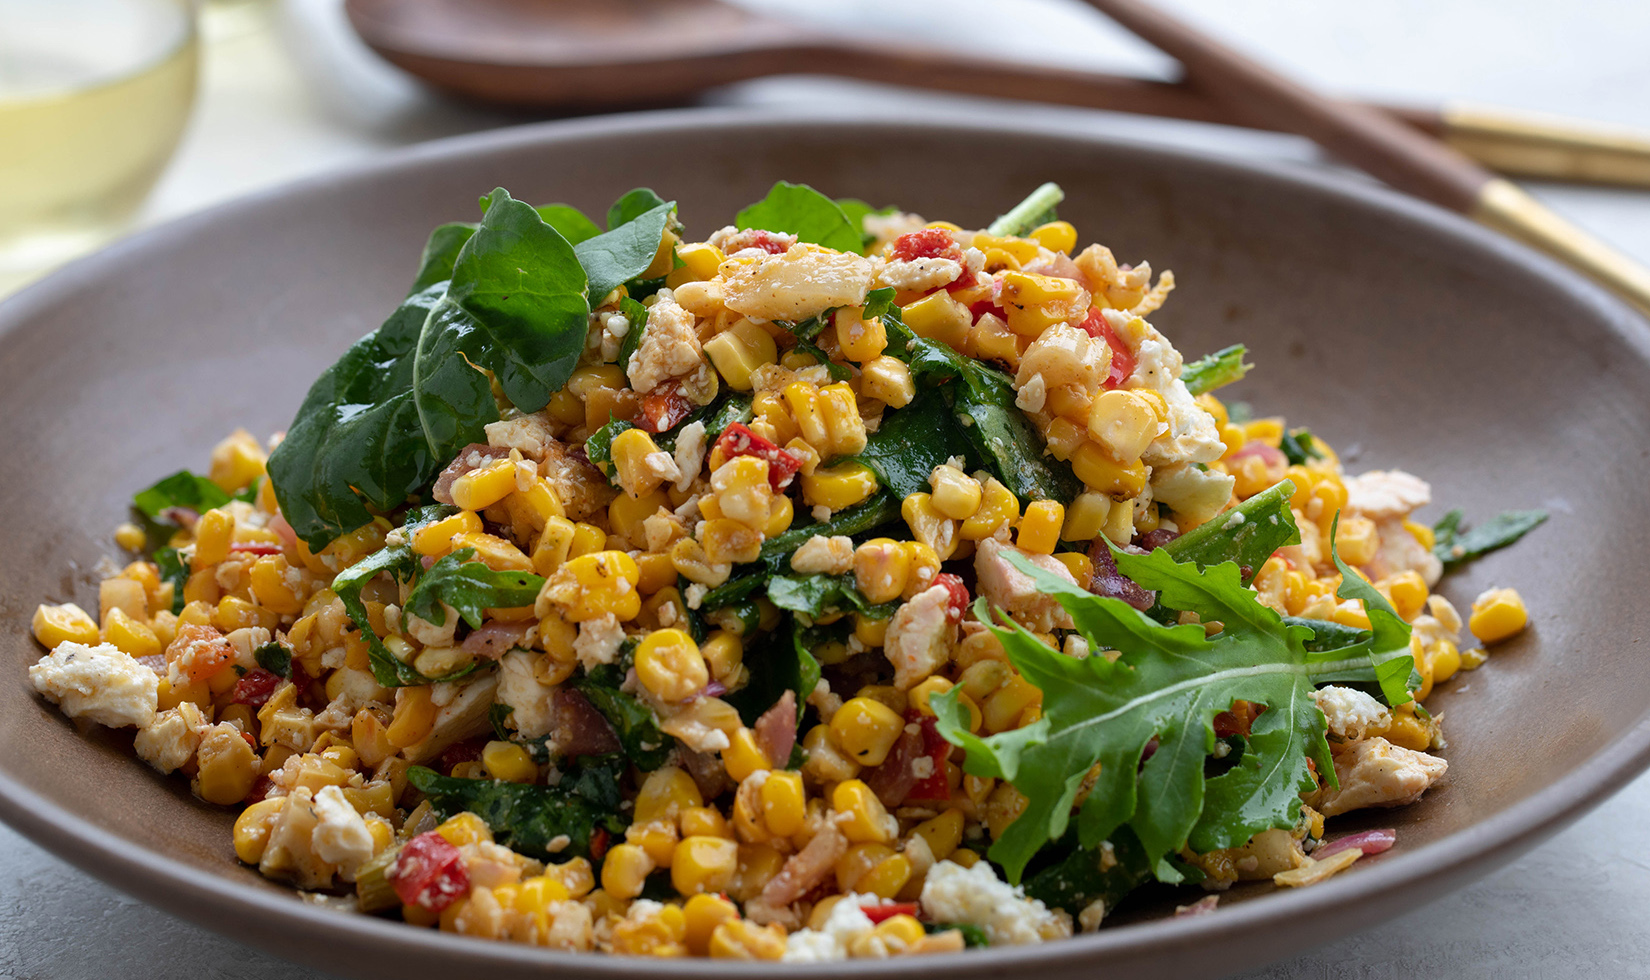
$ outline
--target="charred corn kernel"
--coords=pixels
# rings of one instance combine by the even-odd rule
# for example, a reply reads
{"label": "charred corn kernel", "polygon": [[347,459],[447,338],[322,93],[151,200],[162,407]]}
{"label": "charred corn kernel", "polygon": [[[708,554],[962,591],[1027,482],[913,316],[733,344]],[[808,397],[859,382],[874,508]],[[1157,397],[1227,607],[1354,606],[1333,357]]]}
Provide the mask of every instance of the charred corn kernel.
{"label": "charred corn kernel", "polygon": [[260,605],[281,615],[296,615],[302,611],[305,591],[302,574],[291,568],[284,556],[278,555],[262,556],[253,563],[249,573],[250,589]]}
{"label": "charred corn kernel", "polygon": [[634,806],[634,822],[640,824],[662,821],[675,821],[679,813],[685,809],[703,806],[703,798],[692,778],[682,769],[672,766],[665,766],[647,775],[639,791]]}
{"label": "charred corn kernel", "polygon": [[1041,704],[1043,692],[1017,675],[1010,678],[981,704],[982,719],[985,730],[993,734],[1017,728],[1019,720],[1027,708]]}
{"label": "charred corn kernel", "polygon": [[1019,548],[1030,553],[1046,555],[1052,554],[1058,542],[1065,518],[1063,505],[1055,501],[1043,500],[1028,504],[1019,525],[1017,543]]}
{"label": "charred corn kernel", "polygon": [[163,648],[155,633],[148,625],[132,618],[119,608],[114,608],[110,613],[103,630],[103,639],[134,658],[159,655]]}
{"label": "charred corn kernel", "polygon": [[725,582],[731,573],[731,564],[711,562],[700,542],[690,538],[685,538],[676,542],[671,548],[671,561],[678,573],[693,582],[712,587],[720,585]]}
{"label": "charred corn kernel", "polygon": [[735,564],[755,561],[759,558],[763,537],[762,532],[751,528],[741,522],[729,519],[706,520],[700,528],[701,543],[708,561],[718,564]]}
{"label": "charred corn kernel", "polygon": [[[700,956],[708,955],[712,936],[717,927],[727,922],[740,920],[738,908],[724,896],[700,892],[689,897],[683,905],[685,924],[684,943],[692,954]],[[737,863],[737,847],[735,847],[735,866]]]}
{"label": "charred corn kernel", "polygon": [[759,789],[762,820],[768,832],[776,837],[790,837],[803,830],[807,802],[800,771],[771,771]]}
{"label": "charred corn kernel", "polygon": [[860,380],[861,391],[865,398],[881,401],[894,409],[905,407],[915,397],[915,385],[905,364],[896,358],[884,355],[863,363]]}
{"label": "charred corn kernel", "polygon": [[1011,271],[1001,277],[1001,301],[1009,328],[1015,333],[1025,337],[1036,338],[1053,324],[1065,321],[1079,322],[1086,313],[1090,296],[1076,280]]}
{"label": "charred corn kernel", "polygon": [[955,852],[961,843],[964,827],[964,813],[960,810],[954,808],[919,824],[913,830],[914,834],[923,838],[936,861],[946,860]]}
{"label": "charred corn kernel", "polygon": [[838,309],[834,316],[834,324],[839,349],[843,358],[863,364],[881,355],[888,344],[886,332],[880,318],[874,318],[868,321],[861,318],[862,308],[845,308]]}
{"label": "charred corn kernel", "polygon": [[478,534],[484,532],[483,522],[477,514],[467,511],[463,511],[421,526],[414,532],[411,543],[414,551],[423,556],[442,558],[452,550],[452,539],[459,534]]}
{"label": "charred corn kernel", "polygon": [[750,391],[752,387],[752,374],[761,366],[775,362],[779,356],[774,338],[750,320],[742,318],[704,343],[703,349],[718,372],[731,389],[739,391]]}
{"label": "charred corn kernel", "polygon": [[972,321],[972,317],[968,308],[960,303],[946,290],[941,289],[902,307],[902,321],[918,336],[942,342],[958,349],[965,347]]}
{"label": "charred corn kernel", "polygon": [[602,528],[580,521],[574,525],[574,533],[568,554],[569,559],[595,554],[607,550],[608,535]]}
{"label": "charred corn kernel", "polygon": [[238,731],[211,729],[202,739],[195,757],[199,768],[194,784],[195,793],[206,802],[227,806],[241,802],[250,791],[259,773],[259,760],[252,748]]}
{"label": "charred corn kernel", "polygon": [[1078,496],[1066,510],[1064,522],[1060,536],[1063,541],[1091,541],[1100,534],[1110,514],[1112,499],[1103,493],[1089,491]]}
{"label": "charred corn kernel", "polygon": [[1522,598],[1513,588],[1502,588],[1487,591],[1474,600],[1468,626],[1473,635],[1486,644],[1502,641],[1522,631],[1528,623],[1528,613]]}
{"label": "charred corn kernel", "polygon": [[1334,541],[1337,552],[1343,561],[1350,565],[1361,566],[1369,563],[1375,556],[1379,542],[1374,522],[1368,518],[1356,515],[1350,516],[1343,515],[1337,527]]}
{"label": "charred corn kernel", "polygon": [[857,763],[863,766],[876,766],[883,762],[903,731],[904,722],[901,716],[885,705],[868,697],[855,697],[847,702],[834,713],[829,723],[832,741]]}
{"label": "charred corn kernel", "polygon": [[398,749],[405,748],[421,741],[427,736],[433,727],[436,714],[436,707],[431,698],[431,688],[427,686],[399,688],[391,723],[385,735],[391,745]]}
{"label": "charred corn kernel", "polygon": [[859,413],[855,393],[846,381],[822,387],[819,391],[819,403],[821,415],[829,433],[829,444],[833,455],[854,455],[864,450],[867,444],[867,435],[863,420]]}
{"label": "charred corn kernel", "polygon": [[1425,607],[1425,603],[1429,593],[1424,579],[1420,573],[1412,570],[1407,570],[1382,580],[1376,587],[1385,586],[1384,590],[1400,617],[1407,621],[1414,619]]}
{"label": "charred corn kernel", "polygon": [[502,459],[489,465],[462,474],[453,481],[450,491],[454,504],[466,511],[480,511],[502,500],[516,490],[516,468],[514,463],[507,459]]}
{"label": "charred corn kernel", "polygon": [[531,559],[512,543],[495,535],[483,533],[467,533],[455,536],[452,543],[455,551],[467,548],[474,549],[475,558],[494,571],[531,571],[533,567]]}
{"label": "charred corn kernel", "polygon": [[1414,521],[1404,520],[1403,527],[1410,532],[1423,549],[1430,551],[1435,545],[1435,534],[1432,528]]}
{"label": "charred corn kernel", "polygon": [[1031,231],[1029,237],[1051,251],[1070,253],[1077,243],[1077,232],[1074,226],[1064,221],[1053,221],[1040,226]]}
{"label": "charred corn kernel", "polygon": [[635,666],[638,680],[652,695],[666,702],[680,702],[704,689],[710,678],[706,663],[691,636],[683,630],[671,628],[654,631],[641,641],[635,652]]}
{"label": "charred corn kernel", "polygon": [[837,785],[831,795],[832,808],[838,815],[837,820],[842,833],[853,843],[872,842],[890,845],[898,835],[898,824],[890,815],[881,801],[866,783],[858,779],[850,779]]}
{"label": "charred corn kernel", "polygon": [[436,830],[443,838],[456,847],[470,844],[493,841],[493,837],[489,826],[476,814],[466,811],[458,814],[437,826]]}
{"label": "charred corn kernel", "polygon": [[147,535],[141,527],[129,522],[124,522],[117,526],[114,536],[117,546],[127,551],[138,552],[142,551],[147,545]]}
{"label": "charred corn kernel", "polygon": [[649,433],[639,428],[630,428],[613,438],[610,448],[610,455],[618,484],[630,495],[639,496],[649,493],[665,481],[675,466],[666,464],[670,457],[661,451]]}
{"label": "charred corn kernel", "polygon": [[1070,460],[1074,473],[1093,491],[1116,498],[1137,497],[1145,487],[1146,466],[1137,459],[1126,465],[1113,460],[1097,443],[1090,441],[1083,444],[1072,456]]}
{"label": "charred corn kernel", "polygon": [[524,748],[513,742],[493,740],[487,743],[482,752],[481,760],[484,768],[493,779],[516,783],[531,783],[537,779],[538,768]]}
{"label": "charred corn kernel", "polygon": [[700,652],[713,678],[719,681],[725,681],[734,675],[741,665],[743,657],[743,644],[740,638],[725,630],[716,630],[708,636],[705,642],[700,645]]}
{"label": "charred corn kernel", "polygon": [[1088,434],[1117,461],[1126,463],[1139,459],[1157,436],[1159,421],[1153,406],[1145,397],[1132,391],[1119,389],[1102,392],[1092,400],[1088,415]]}
{"label": "charred corn kernel", "polygon": [[804,501],[812,506],[824,506],[833,511],[843,510],[869,498],[878,488],[877,476],[869,467],[859,462],[847,461],[828,468],[818,468],[813,475],[802,475],[801,480]]}
{"label": "charred corn kernel", "polygon": [[770,760],[756,743],[754,733],[750,728],[741,727],[729,737],[730,745],[720,751],[722,760],[730,778],[740,782],[758,770],[769,770],[776,764],[776,760]]}
{"label": "charred corn kernel", "polygon": [[534,546],[531,558],[535,574],[548,577],[568,559],[575,535],[575,524],[564,517],[550,517],[545,523]]}
{"label": "charred corn kernel", "polygon": [[1432,735],[1426,724],[1410,712],[1394,711],[1391,724],[1382,737],[1394,745],[1416,751],[1425,751],[1431,747]]}
{"label": "charred corn kernel", "polygon": [[855,551],[853,563],[856,587],[871,604],[880,604],[899,598],[905,589],[910,569],[910,555],[899,542],[886,538],[877,538],[860,545]]}
{"label": "charred corn kernel", "polygon": [[786,951],[785,929],[778,924],[759,925],[748,920],[734,918],[719,924],[712,934],[708,946],[708,953],[711,958],[752,961],[779,961]]}
{"label": "charred corn kernel", "polygon": [[211,510],[202,515],[196,526],[196,549],[190,566],[197,571],[212,566],[227,558],[235,525],[234,518],[225,510]]}
{"label": "charred corn kernel", "polygon": [[862,613],[854,613],[854,636],[867,647],[878,647],[883,645],[889,623],[889,618],[871,618]]}
{"label": "charred corn kernel", "polygon": [[811,444],[824,455],[830,454],[830,433],[822,415],[817,388],[811,384],[798,381],[788,385],[781,390],[781,396],[802,438]]}
{"label": "charred corn kernel", "polygon": [[54,648],[64,642],[74,642],[90,645],[98,644],[100,638],[98,625],[87,612],[74,603],[65,603],[58,605],[38,605],[32,623],[33,634],[40,643],[48,648]]}
{"label": "charred corn kernel", "polygon": [[1086,587],[1086,583],[1091,582],[1093,575],[1093,562],[1087,555],[1080,552],[1063,552],[1053,556],[1064,565],[1078,584]]}
{"label": "charred corn kernel", "polygon": [[641,598],[637,589],[640,573],[634,559],[623,551],[607,550],[572,558],[547,580],[540,597],[561,606],[568,621],[578,623],[612,614],[622,622],[634,619],[641,610]]}
{"label": "charred corn kernel", "polygon": [[1010,490],[994,478],[988,478],[985,482],[983,500],[979,510],[960,525],[959,535],[963,540],[978,541],[991,536],[1003,525],[1013,526],[1020,518],[1020,502]]}
{"label": "charred corn kernel", "polygon": [[285,797],[276,797],[255,802],[242,811],[237,817],[232,831],[233,843],[238,859],[247,864],[256,865],[260,863],[274,822],[287,801]]}
{"label": "charred corn kernel", "polygon": [[949,464],[944,464],[935,468],[930,475],[931,497],[935,509],[948,518],[955,520],[964,520],[973,515],[979,508],[983,499],[983,488],[979,482],[956,467]]}
{"label": "charred corn kernel", "polygon": [[902,890],[911,877],[913,869],[909,860],[905,855],[897,853],[882,860],[859,877],[853,887],[859,894],[874,894],[881,898],[892,899]]}
{"label": "charred corn kernel", "polygon": [[660,488],[636,497],[627,494],[617,495],[608,508],[608,523],[614,534],[620,535],[637,547],[644,547],[647,539],[643,521],[653,516],[662,508],[670,510],[668,494]]}
{"label": "charred corn kernel", "polygon": [[835,868],[836,878],[839,887],[844,893],[869,891],[859,887],[859,882],[873,868],[895,854],[892,848],[885,844],[870,842],[850,845],[843,857],[837,861]]}
{"label": "charred corn kernel", "polygon": [[646,878],[655,868],[654,862],[641,847],[628,843],[613,846],[606,854],[601,871],[601,883],[604,891],[616,898],[623,899],[632,899],[640,894]]}
{"label": "charred corn kernel", "polygon": [[861,767],[830,742],[829,726],[822,724],[811,728],[803,739],[803,748],[807,757],[803,770],[806,775],[822,784],[830,784],[853,778],[859,773]]}

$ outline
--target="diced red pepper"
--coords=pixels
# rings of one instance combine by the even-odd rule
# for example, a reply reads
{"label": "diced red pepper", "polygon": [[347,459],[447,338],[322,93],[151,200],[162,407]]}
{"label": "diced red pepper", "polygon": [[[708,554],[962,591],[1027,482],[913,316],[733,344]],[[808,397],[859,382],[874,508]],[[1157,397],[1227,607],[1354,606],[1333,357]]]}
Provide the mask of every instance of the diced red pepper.
{"label": "diced red pepper", "polygon": [[266,703],[274,692],[285,681],[280,676],[262,667],[255,667],[239,678],[232,692],[231,701],[253,707],[260,707]]}
{"label": "diced red pepper", "polygon": [[598,828],[592,833],[590,844],[590,855],[592,860],[601,861],[609,849],[610,839],[610,833],[604,828]]}
{"label": "diced red pepper", "polygon": [[1216,715],[1211,724],[1217,737],[1225,738],[1235,735],[1249,736],[1254,719],[1267,710],[1265,705],[1240,699],[1234,700],[1230,709]]}
{"label": "diced red pepper", "polygon": [[1134,371],[1137,361],[1136,355],[1117,335],[1105,318],[1099,308],[1092,308],[1081,327],[1093,337],[1104,340],[1110,349],[1112,354],[1110,373],[1103,383],[1107,389],[1114,389],[1120,386]]}
{"label": "diced red pepper", "polygon": [[1002,279],[992,279],[992,293],[989,298],[978,300],[969,306],[972,318],[977,321],[980,317],[988,313],[992,313],[1006,320],[1006,313],[1001,302]]}
{"label": "diced red pepper", "polygon": [[895,916],[903,914],[915,917],[918,913],[918,905],[914,903],[892,903],[890,904],[862,905],[861,909],[874,924],[878,924]]}
{"label": "diced red pepper", "polygon": [[936,228],[927,228],[903,235],[896,239],[891,248],[891,257],[897,260],[912,261],[931,258],[944,258],[962,262],[963,256],[961,248],[945,230]]}
{"label": "diced red pepper", "polygon": [[428,912],[438,913],[469,892],[471,886],[461,852],[436,831],[428,831],[408,841],[388,870],[386,876],[404,905],[417,906]]}
{"label": "diced red pepper", "polygon": [[672,428],[692,413],[693,405],[683,394],[679,384],[674,383],[656,390],[642,397],[635,423],[638,427],[650,433],[660,433]]}
{"label": "diced red pepper", "polygon": [[950,594],[947,610],[947,619],[954,623],[961,622],[969,604],[970,598],[966,585],[960,577],[951,573],[940,573],[935,577],[933,585],[945,587]]}
{"label": "diced red pepper", "polygon": [[932,761],[932,770],[928,775],[919,777],[906,796],[906,802],[917,801],[942,801],[950,799],[950,790],[946,777],[945,766],[953,747],[938,733],[936,717],[908,711],[907,720],[916,722],[920,725],[923,742],[923,756]]}
{"label": "diced red pepper", "polygon": [[784,254],[790,247],[789,243],[783,238],[770,231],[759,229],[751,229],[742,233],[743,243],[743,248],[756,248],[772,254]]}
{"label": "diced red pepper", "polygon": [[742,423],[733,423],[727,427],[717,441],[716,446],[728,459],[744,455],[754,456],[765,460],[770,464],[768,473],[770,485],[775,493],[783,491],[791,482],[796,472],[800,469],[801,461],[794,455],[755,433]]}
{"label": "diced red pepper", "polygon": [[233,542],[229,551],[234,552],[261,555],[277,555],[283,553],[283,546],[275,542],[263,542]]}

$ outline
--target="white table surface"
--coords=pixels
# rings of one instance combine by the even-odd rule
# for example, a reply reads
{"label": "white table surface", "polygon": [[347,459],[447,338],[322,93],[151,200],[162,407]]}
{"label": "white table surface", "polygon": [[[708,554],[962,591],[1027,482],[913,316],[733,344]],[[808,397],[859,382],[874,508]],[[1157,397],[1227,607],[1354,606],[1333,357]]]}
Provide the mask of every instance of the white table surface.
{"label": "white table surface", "polygon": [[[1572,0],[1561,5],[1525,0],[1392,0],[1362,4],[1283,0],[1168,0],[1171,8],[1327,90],[1423,104],[1459,98],[1650,127],[1650,3]],[[161,221],[250,191],[354,162],[411,142],[524,120],[432,97],[363,50],[344,24],[339,0],[255,0],[232,16],[210,10],[201,100],[181,150],[143,211],[140,224]],[[1396,920],[1242,976],[1248,978],[1479,978],[1650,977],[1650,847],[1645,846],[1650,784],[1647,775],[1537,850],[1489,878]],[[288,980],[323,976],[174,919],[79,872],[0,826],[0,979],[65,980],[235,977]],[[1166,76],[1173,65],[1075,2],[1053,0],[740,0],[789,15],[1019,57]],[[1650,261],[1650,193],[1574,187],[1535,187],[1551,205],[1644,261]],[[901,100],[917,108],[961,101],[830,80],[784,79],[740,85],[714,93],[706,101],[726,105],[863,104]],[[1088,115],[1114,132],[1252,157],[1318,161],[1313,149],[1299,140],[1158,120]]]}

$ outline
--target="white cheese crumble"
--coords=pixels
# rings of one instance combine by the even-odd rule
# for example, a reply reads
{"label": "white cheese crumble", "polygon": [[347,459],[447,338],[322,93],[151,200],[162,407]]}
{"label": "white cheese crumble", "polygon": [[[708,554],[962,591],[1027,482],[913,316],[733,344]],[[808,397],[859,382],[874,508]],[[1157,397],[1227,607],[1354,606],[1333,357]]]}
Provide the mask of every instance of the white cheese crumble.
{"label": "white cheese crumble", "polygon": [[982,861],[967,869],[949,861],[942,861],[929,870],[921,894],[922,905],[931,920],[975,925],[983,929],[994,945],[1036,944],[1050,939],[1070,937],[1071,925],[1068,917],[1048,909],[1041,901],[1024,897],[1023,888],[1009,885],[997,878],[989,863]]}
{"label": "white cheese crumble", "polygon": [[113,728],[132,726],[143,728],[155,720],[158,701],[158,677],[155,672],[111,644],[103,643],[93,647],[66,640],[29,668],[30,679],[38,691],[71,718],[81,718]]}
{"label": "white cheese crumble", "polygon": [[573,646],[580,662],[587,672],[613,661],[626,636],[616,616],[610,613],[598,618],[581,622]]}
{"label": "white cheese crumble", "polygon": [[875,929],[875,925],[862,908],[863,903],[877,904],[876,896],[864,896],[850,893],[835,904],[819,930],[803,929],[790,934],[782,960],[793,962],[823,962],[847,959],[850,945],[856,940]]}
{"label": "white cheese crumble", "polygon": [[344,881],[353,881],[357,871],[373,854],[373,838],[364,820],[338,787],[329,785],[321,788],[314,796],[314,806],[318,821],[312,832],[311,845],[316,855],[323,861],[336,866]]}
{"label": "white cheese crumble", "polygon": [[1331,685],[1313,692],[1313,699],[1326,718],[1328,730],[1335,735],[1348,739],[1359,739],[1385,731],[1391,725],[1391,715],[1388,709],[1371,696],[1361,691],[1341,686]]}

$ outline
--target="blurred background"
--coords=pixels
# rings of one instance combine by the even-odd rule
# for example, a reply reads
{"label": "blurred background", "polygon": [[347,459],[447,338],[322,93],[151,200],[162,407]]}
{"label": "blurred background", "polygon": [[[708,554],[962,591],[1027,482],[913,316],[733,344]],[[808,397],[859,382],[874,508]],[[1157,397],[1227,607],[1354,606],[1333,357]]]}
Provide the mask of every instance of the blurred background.
{"label": "blurred background", "polygon": [[[546,113],[488,107],[440,95],[377,57],[354,33],[338,0],[0,0],[0,295],[137,230],[266,188],[360,163],[394,148],[440,137],[549,118]],[[1422,107],[1460,99],[1650,130],[1650,4],[1602,0],[1408,0],[1331,4],[1300,0],[1160,0],[1196,25],[1328,92]],[[1247,977],[1397,977],[1420,967],[1446,977],[1650,976],[1650,853],[1643,848],[1642,815],[1650,804],[1649,776],[1510,868],[1429,908]],[[117,962],[122,977],[230,976],[288,980],[318,976],[172,919],[83,876],[0,828],[0,979],[106,977]],[[729,0],[748,10],[891,43],[913,41],[993,57],[1169,80],[1176,64],[1073,0]],[[901,107],[913,114],[992,102],[808,75],[740,82],[707,92],[697,103],[728,106]],[[1310,143],[1295,137],[1171,120],[1040,106],[1019,106],[1016,112],[1081,119],[1121,135],[1232,155],[1333,167]],[[1559,212],[1640,260],[1650,261],[1650,191],[1580,184],[1524,183]]]}

